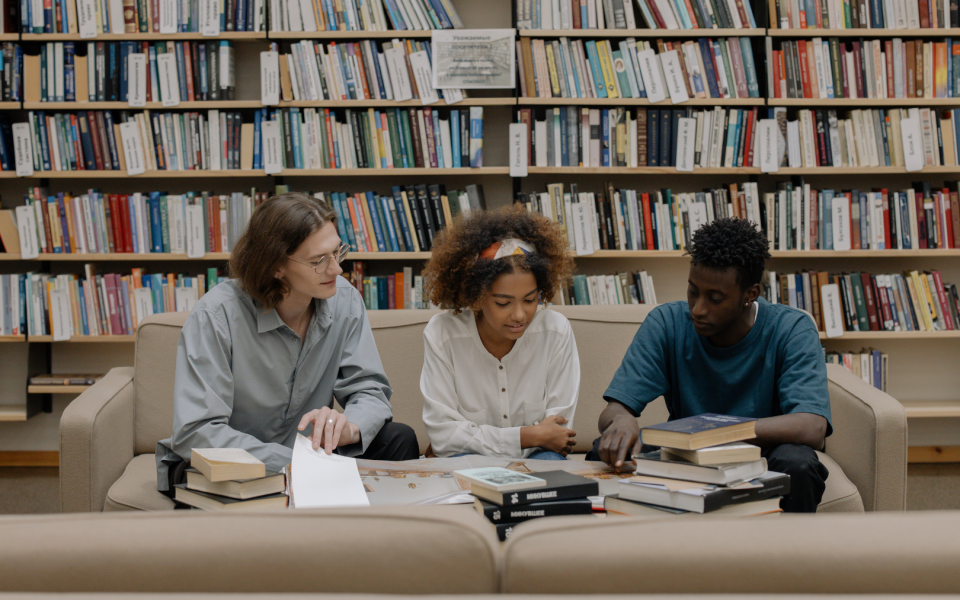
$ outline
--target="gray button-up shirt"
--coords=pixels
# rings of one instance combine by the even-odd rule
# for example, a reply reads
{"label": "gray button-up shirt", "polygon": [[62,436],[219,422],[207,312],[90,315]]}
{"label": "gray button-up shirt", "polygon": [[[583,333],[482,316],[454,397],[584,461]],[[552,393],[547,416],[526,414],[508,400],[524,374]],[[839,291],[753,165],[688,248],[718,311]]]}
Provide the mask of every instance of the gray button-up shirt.
{"label": "gray button-up shirt", "polygon": [[329,300],[318,300],[304,342],[285,324],[274,309],[264,311],[234,280],[219,284],[201,298],[186,321],[179,340],[174,391],[173,437],[157,443],[158,490],[168,489],[167,465],[177,462],[177,456],[189,459],[192,448],[241,447],[265,463],[268,470],[279,471],[290,462],[299,421],[306,412],[339,403],[348,419],[359,427],[362,442],[338,449],[341,454],[353,457],[362,453],[392,415],[389,399],[392,393],[373,338],[361,295],[344,278],[337,278],[337,293]]}

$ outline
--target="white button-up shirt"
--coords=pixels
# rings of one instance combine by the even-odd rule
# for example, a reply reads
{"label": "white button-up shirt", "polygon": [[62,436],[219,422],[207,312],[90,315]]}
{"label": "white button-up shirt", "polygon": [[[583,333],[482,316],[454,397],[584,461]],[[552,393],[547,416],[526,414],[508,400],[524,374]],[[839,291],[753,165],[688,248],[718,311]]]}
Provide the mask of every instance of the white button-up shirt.
{"label": "white button-up shirt", "polygon": [[473,311],[466,310],[457,315],[449,311],[434,316],[424,330],[424,363],[420,384],[424,399],[423,419],[433,451],[439,456],[469,453],[505,458],[526,457],[538,448],[521,449],[520,427],[535,425],[550,415],[559,415],[567,419],[566,427],[572,427],[580,382],[579,359],[572,327],[564,316],[554,311],[540,308],[522,336],[503,360],[497,360],[481,343]]}

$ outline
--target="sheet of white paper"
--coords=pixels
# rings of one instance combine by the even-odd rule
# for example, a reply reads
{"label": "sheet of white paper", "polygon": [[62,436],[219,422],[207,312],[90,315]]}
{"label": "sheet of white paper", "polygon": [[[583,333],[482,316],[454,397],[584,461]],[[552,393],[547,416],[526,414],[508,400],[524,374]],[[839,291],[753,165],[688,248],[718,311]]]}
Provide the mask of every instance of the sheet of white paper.
{"label": "sheet of white paper", "polygon": [[677,171],[684,172],[692,172],[694,168],[695,140],[696,119],[692,118],[680,118],[676,153],[676,165]]}
{"label": "sheet of white paper", "polygon": [[903,149],[906,171],[911,172],[923,170],[924,163],[923,148],[921,136],[919,122],[915,117],[901,119],[900,124]]}
{"label": "sheet of white paper", "polygon": [[828,338],[842,337],[844,331],[840,303],[839,289],[837,284],[829,284],[821,287],[821,295],[823,306],[824,322],[826,333]]}
{"label": "sheet of white paper", "polygon": [[409,55],[409,60],[414,73],[415,80],[422,104],[426,105],[438,102],[439,98],[433,85],[432,68],[430,63],[430,59],[426,51],[423,50]]}
{"label": "sheet of white paper", "polygon": [[86,39],[95,38],[97,34],[96,21],[96,0],[77,0],[77,9],[78,27],[81,39]]}
{"label": "sheet of white paper", "polygon": [[175,54],[168,53],[157,56],[158,76],[161,92],[162,105],[165,107],[178,106],[180,102],[180,92],[176,60]]}
{"label": "sheet of white paper", "polygon": [[146,83],[148,74],[147,59],[147,55],[143,53],[133,53],[128,56],[128,78],[129,82],[128,97],[128,104],[132,107],[146,107]]}
{"label": "sheet of white paper", "polygon": [[369,506],[369,501],[358,471],[355,459],[334,454],[327,455],[323,449],[314,452],[310,439],[298,434],[295,442],[291,464],[291,481],[292,495],[297,508],[336,507],[351,506]]}
{"label": "sheet of white paper", "polygon": [[660,69],[655,52],[651,48],[638,53],[639,64],[644,85],[649,103],[656,103],[665,100],[666,96],[666,90],[660,73]]}
{"label": "sheet of white paper", "polygon": [[282,148],[280,137],[279,122],[275,121],[263,121],[262,126],[263,154],[265,174],[271,174],[280,173],[283,169],[281,156]]}
{"label": "sheet of white paper", "polygon": [[121,135],[122,148],[126,162],[128,174],[132,176],[145,173],[145,159],[140,134],[137,123],[132,121],[123,123],[119,126]]}
{"label": "sheet of white paper", "polygon": [[37,235],[37,229],[36,214],[31,206],[16,206],[15,212],[20,241],[20,251],[22,259],[34,259],[39,257],[39,241]]}
{"label": "sheet of white paper", "polygon": [[265,106],[275,106],[279,104],[280,94],[279,57],[278,52],[272,51],[265,51],[260,53],[261,77],[261,103]]}
{"label": "sheet of white paper", "polygon": [[845,196],[837,196],[833,198],[831,210],[832,215],[833,249],[837,251],[851,250],[850,229],[850,216],[848,200]]}
{"label": "sheet of white paper", "polygon": [[220,36],[220,20],[219,15],[220,3],[216,0],[200,0],[199,5],[200,29],[203,36]]}

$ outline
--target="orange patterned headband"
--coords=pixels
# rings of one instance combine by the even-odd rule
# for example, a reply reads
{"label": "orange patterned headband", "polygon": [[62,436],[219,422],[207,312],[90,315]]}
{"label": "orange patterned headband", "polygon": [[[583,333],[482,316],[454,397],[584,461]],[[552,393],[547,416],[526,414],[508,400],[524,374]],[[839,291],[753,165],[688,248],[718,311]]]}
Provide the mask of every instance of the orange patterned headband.
{"label": "orange patterned headband", "polygon": [[521,240],[514,238],[510,238],[495,243],[479,253],[478,259],[495,260],[508,256],[529,254],[535,252],[534,246]]}

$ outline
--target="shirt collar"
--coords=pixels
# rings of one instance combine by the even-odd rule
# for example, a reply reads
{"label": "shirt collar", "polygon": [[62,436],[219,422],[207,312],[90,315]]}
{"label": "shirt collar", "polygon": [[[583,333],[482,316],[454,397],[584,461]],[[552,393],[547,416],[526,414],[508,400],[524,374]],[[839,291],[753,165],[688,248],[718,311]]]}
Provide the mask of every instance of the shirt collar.
{"label": "shirt collar", "polygon": [[[281,327],[285,325],[275,308],[264,312],[257,311],[257,321],[258,333],[263,333],[271,331]],[[331,324],[333,319],[332,308],[329,302],[319,299],[314,299],[315,309],[311,324],[312,325],[315,320],[321,329],[325,329]]]}

